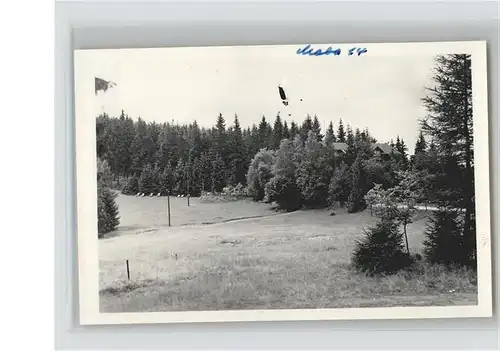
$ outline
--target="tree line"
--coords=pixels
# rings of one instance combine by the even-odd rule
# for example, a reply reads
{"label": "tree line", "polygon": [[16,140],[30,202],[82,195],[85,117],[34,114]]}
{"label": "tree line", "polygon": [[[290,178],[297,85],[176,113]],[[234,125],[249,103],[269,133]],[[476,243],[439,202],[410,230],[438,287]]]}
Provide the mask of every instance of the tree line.
{"label": "tree line", "polygon": [[[222,113],[217,116],[214,126],[210,128],[200,127],[196,121],[189,124],[147,122],[140,118],[136,122],[122,111],[120,117],[111,117],[105,114],[99,115],[96,120],[97,156],[108,164],[115,180],[119,182],[118,187],[126,194],[149,193],[174,194],[188,194],[198,196],[202,191],[219,192],[226,186],[247,185],[247,175],[252,160],[259,151],[265,149],[277,152],[283,140],[300,140],[305,145],[310,131],[314,134],[317,142],[331,149],[333,144],[337,142],[347,143],[350,147],[348,159],[354,159],[354,146],[362,139],[376,142],[366,127],[362,132],[359,128],[354,128],[340,120],[335,129],[331,121],[323,136],[318,117],[308,115],[300,125],[293,121],[289,123],[278,114],[272,124],[263,116],[258,124],[243,129],[236,114],[229,127]],[[407,148],[403,140],[398,137],[394,147],[398,148],[407,160]]]}

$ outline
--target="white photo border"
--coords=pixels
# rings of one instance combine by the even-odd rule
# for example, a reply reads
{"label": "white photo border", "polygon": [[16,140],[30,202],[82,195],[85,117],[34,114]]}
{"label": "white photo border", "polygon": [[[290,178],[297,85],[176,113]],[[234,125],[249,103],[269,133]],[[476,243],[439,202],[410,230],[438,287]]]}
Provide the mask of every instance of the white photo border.
{"label": "white photo border", "polygon": [[[98,259],[97,216],[96,145],[94,106],[89,102],[94,92],[94,77],[82,77],[78,68],[91,58],[92,50],[74,50],[75,96],[76,182],[79,307],[80,325],[127,324],[177,323],[265,321],[347,320],[368,319],[414,319],[492,317],[492,283],[489,154],[487,58],[487,41],[459,41],[454,42],[361,43],[349,44],[331,44],[331,46],[346,48],[354,46],[368,48],[371,55],[403,55],[467,53],[471,55],[474,136],[475,188],[477,238],[478,304],[473,306],[417,307],[349,308],[329,309],[206,311],[135,313],[99,313],[99,264]],[[262,47],[277,47],[294,51],[301,45],[267,45]],[[145,49],[110,49],[113,50],[162,50],[162,48]],[[312,46],[326,47],[330,44],[312,44]]]}

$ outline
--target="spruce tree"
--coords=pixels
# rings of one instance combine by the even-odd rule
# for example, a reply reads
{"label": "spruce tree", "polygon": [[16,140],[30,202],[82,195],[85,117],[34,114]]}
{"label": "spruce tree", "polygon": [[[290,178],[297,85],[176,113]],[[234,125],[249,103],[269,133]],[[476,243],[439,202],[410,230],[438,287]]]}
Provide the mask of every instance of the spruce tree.
{"label": "spruce tree", "polygon": [[216,193],[220,193],[226,185],[226,180],[225,165],[222,158],[219,154],[215,154],[215,156],[212,160],[211,179],[212,191]]}
{"label": "spruce tree", "polygon": [[301,192],[304,205],[309,208],[320,208],[328,206],[328,192],[330,180],[333,172],[333,153],[317,140],[317,136],[312,129],[308,134],[308,138],[305,144],[303,158],[296,170],[296,182]]}
{"label": "spruce tree", "polygon": [[426,258],[429,262],[451,266],[456,265],[465,265],[469,263],[464,253],[465,244],[462,235],[457,212],[443,208],[434,213],[429,222],[426,232],[426,238],[424,242],[424,251]]}
{"label": "spruce tree", "polygon": [[329,125],[327,129],[325,139],[325,143],[327,147],[332,147],[333,143],[337,140],[336,139],[333,127],[333,123],[330,121]]}
{"label": "spruce tree", "polygon": [[245,147],[242,134],[241,128],[239,122],[238,117],[236,114],[232,130],[230,134],[229,147],[229,167],[230,171],[229,178],[230,184],[235,185],[240,184],[245,185],[247,167],[245,158],[246,156]]}
{"label": "spruce tree", "polygon": [[381,275],[393,274],[411,265],[412,261],[411,257],[404,251],[403,236],[395,223],[389,220],[381,220],[366,231],[364,238],[356,242],[356,246],[352,257],[352,261],[355,268],[370,275]]}
{"label": "spruce tree", "polygon": [[317,116],[315,115],[313,119],[312,128],[313,133],[316,135],[317,141],[321,141],[323,140],[323,136],[321,133],[321,126]]}
{"label": "spruce tree", "polygon": [[349,193],[347,208],[349,213],[355,213],[364,210],[366,207],[366,202],[364,197],[368,191],[366,181],[366,176],[364,168],[362,156],[358,155],[352,166],[351,173],[351,178],[350,195]]}
{"label": "spruce tree", "polygon": [[271,147],[272,134],[269,133],[270,127],[265,117],[266,116],[262,116],[261,122],[259,123],[258,132],[258,149]]}
{"label": "spruce tree", "polygon": [[351,189],[349,169],[346,164],[343,162],[336,167],[330,181],[329,188],[329,204],[333,205],[337,203],[343,208],[348,199]]}
{"label": "spruce tree", "polygon": [[98,237],[101,237],[105,234],[114,230],[120,223],[119,210],[115,200],[117,195],[114,191],[107,187],[98,183]]}
{"label": "spruce tree", "polygon": [[476,253],[475,209],[474,200],[474,164],[473,139],[472,88],[471,58],[470,54],[437,55],[434,78],[435,85],[427,90],[429,95],[422,100],[429,114],[422,122],[423,132],[432,138],[440,155],[443,163],[450,163],[450,160],[455,159],[451,163],[457,164],[461,171],[457,172],[456,167],[448,167],[451,172],[444,172],[448,184],[454,183],[454,190],[459,196],[455,197],[452,201],[446,200],[452,207],[464,209],[463,223],[461,229],[465,244],[463,262],[468,261],[475,267]]}
{"label": "spruce tree", "polygon": [[290,140],[294,140],[296,135],[299,134],[299,130],[297,124],[293,121],[291,122],[290,131]]}
{"label": "spruce tree", "polygon": [[294,147],[293,142],[287,139],[283,139],[279,148],[276,153],[275,162],[272,169],[273,176],[267,184],[265,190],[266,196],[270,202],[275,201],[281,209],[288,211],[293,211],[299,209],[301,205],[301,194],[295,180],[295,174],[296,166],[294,162]]}
{"label": "spruce tree", "polygon": [[345,143],[346,143],[346,134],[344,128],[343,122],[342,119],[340,119],[338,128],[337,135],[338,142]]}
{"label": "spruce tree", "polygon": [[274,125],[273,132],[273,146],[272,144],[273,149],[275,149],[279,148],[281,141],[283,138],[283,125],[280,116],[278,112]]}
{"label": "spruce tree", "polygon": [[414,153],[415,155],[419,153],[425,152],[427,148],[427,144],[423,134],[422,130],[421,130],[417,141],[415,145]]}
{"label": "spruce tree", "polygon": [[301,127],[300,129],[300,133],[302,141],[304,142],[307,140],[309,131],[311,131],[313,128],[313,121],[310,115],[308,114],[303,122]]}
{"label": "spruce tree", "polygon": [[286,119],[283,124],[283,139],[287,139],[292,140]]}

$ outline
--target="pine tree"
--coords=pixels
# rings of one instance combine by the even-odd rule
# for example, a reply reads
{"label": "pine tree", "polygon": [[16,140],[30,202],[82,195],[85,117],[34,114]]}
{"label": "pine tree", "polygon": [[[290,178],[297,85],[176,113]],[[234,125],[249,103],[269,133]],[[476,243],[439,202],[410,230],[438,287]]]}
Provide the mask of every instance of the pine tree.
{"label": "pine tree", "polygon": [[174,186],[174,171],[170,163],[167,163],[167,164],[164,169],[160,176],[160,189],[159,189],[162,195],[173,194]]}
{"label": "pine tree", "polygon": [[156,169],[149,164],[147,164],[143,169],[140,175],[139,180],[139,192],[149,195],[152,193],[159,193],[159,176]]}
{"label": "pine tree", "polygon": [[354,135],[351,127],[350,124],[348,124],[346,130],[346,141],[345,141],[349,147],[354,147],[355,144]]}
{"label": "pine tree", "polygon": [[300,134],[303,142],[307,141],[309,130],[310,132],[313,128],[313,122],[311,116],[308,114],[303,122],[301,127],[300,130]]}
{"label": "pine tree", "polygon": [[424,251],[426,258],[429,262],[447,265],[449,266],[456,265],[465,265],[469,263],[463,259],[468,257],[464,253],[464,244],[458,217],[457,213],[444,208],[439,211],[436,211],[431,218],[426,231],[426,238],[424,242]]}
{"label": "pine tree", "polygon": [[221,157],[224,163],[226,162],[227,152],[226,154],[227,142],[227,137],[225,125],[225,120],[221,113],[217,116],[217,120],[215,128],[215,150]]}
{"label": "pine tree", "polygon": [[234,185],[241,184],[245,184],[247,168],[246,163],[245,147],[244,143],[241,129],[237,115],[235,115],[234,123],[232,130],[230,134],[229,149],[229,164],[230,174],[229,176],[230,184]]}
{"label": "pine tree", "polygon": [[258,128],[258,149],[271,147],[272,141],[271,143],[272,136],[269,132],[270,127],[264,115],[262,118]]}
{"label": "pine tree", "polygon": [[216,193],[220,193],[226,185],[226,181],[225,166],[221,156],[219,154],[215,154],[215,156],[212,160],[211,179],[212,191]]}
{"label": "pine tree", "polygon": [[444,173],[449,183],[456,183],[456,192],[460,195],[449,205],[465,209],[462,228],[462,234],[467,245],[464,251],[464,261],[468,261],[475,267],[476,253],[476,244],[474,190],[473,124],[472,107],[472,87],[471,58],[470,54],[451,54],[437,57],[434,76],[435,86],[427,89],[428,95],[423,102],[428,111],[428,115],[422,122],[422,128],[424,133],[431,137],[443,161],[455,159],[454,163],[458,164],[461,171],[457,173]]}
{"label": "pine tree", "polygon": [[318,142],[323,140],[323,136],[321,133],[321,126],[317,116],[315,114],[312,125],[312,129],[311,129],[316,136]]}
{"label": "pine tree", "polygon": [[107,187],[101,184],[98,184],[98,237],[101,237],[105,234],[114,230],[120,223],[119,210],[115,200],[117,196],[117,194]]}
{"label": "pine tree", "polygon": [[283,124],[283,139],[287,139],[291,140],[290,133],[286,119]]}
{"label": "pine tree", "polygon": [[333,172],[333,160],[331,150],[327,149],[322,143],[317,140],[317,137],[313,130],[310,130],[304,148],[303,160],[298,165],[296,171],[296,181],[302,195],[305,206],[309,208],[321,208],[328,206],[328,192],[330,180]]}
{"label": "pine tree", "polygon": [[365,172],[361,155],[358,155],[352,166],[351,173],[351,180],[350,193],[348,199],[348,205],[347,203],[349,213],[355,213],[364,210],[366,207],[366,202],[364,198],[368,190],[367,188]]}
{"label": "pine tree", "polygon": [[333,123],[330,121],[329,125],[326,132],[325,141],[326,146],[331,147],[336,140],[336,139],[333,127]]}
{"label": "pine tree", "polygon": [[342,119],[340,119],[338,128],[337,135],[338,142],[345,143],[346,143],[346,134],[344,128],[343,122]]}
{"label": "pine tree", "polygon": [[273,146],[272,144],[273,149],[275,149],[279,148],[281,141],[283,138],[283,125],[280,116],[278,112],[274,125],[273,132]]}
{"label": "pine tree", "polygon": [[124,188],[123,187],[122,193],[126,195],[134,195],[138,193],[139,191],[139,178],[137,175],[133,175],[128,181]]}
{"label": "pine tree", "polygon": [[287,139],[283,139],[276,153],[275,162],[272,169],[273,176],[266,185],[265,190],[265,194],[269,201],[275,201],[281,209],[288,211],[293,211],[299,209],[301,205],[301,197],[300,190],[297,185],[295,179],[295,172],[296,166],[293,160],[294,147],[293,142]]}
{"label": "pine tree", "polygon": [[417,141],[415,145],[414,153],[415,155],[419,153],[425,152],[427,148],[427,144],[423,134],[422,130],[421,130]]}
{"label": "pine tree", "polygon": [[290,131],[290,140],[293,140],[298,133],[299,135],[299,130],[297,124],[293,121],[291,122]]}
{"label": "pine tree", "polygon": [[348,199],[351,189],[349,169],[346,164],[343,162],[336,167],[330,181],[329,188],[329,204],[333,206],[336,202],[343,208]]}
{"label": "pine tree", "polygon": [[365,233],[365,237],[361,240],[356,242],[356,246],[352,258],[353,264],[357,269],[370,275],[388,274],[392,274],[411,265],[412,261],[411,257],[404,251],[403,237],[396,224],[389,220],[383,220],[378,222]]}

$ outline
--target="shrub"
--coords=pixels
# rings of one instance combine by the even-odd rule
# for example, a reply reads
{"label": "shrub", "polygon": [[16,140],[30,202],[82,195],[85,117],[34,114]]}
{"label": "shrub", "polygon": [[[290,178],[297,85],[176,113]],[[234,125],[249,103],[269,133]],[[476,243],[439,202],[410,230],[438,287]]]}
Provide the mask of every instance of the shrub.
{"label": "shrub", "polygon": [[139,191],[148,195],[152,193],[158,193],[160,189],[159,182],[159,176],[157,168],[153,168],[149,165],[146,165],[142,171],[139,180]]}
{"label": "shrub", "polygon": [[349,175],[348,168],[345,163],[341,163],[341,165],[335,169],[329,185],[329,201],[330,205],[337,203],[339,203],[340,207],[343,207],[348,199],[348,196],[350,192]]}
{"label": "shrub", "polygon": [[251,162],[248,170],[247,177],[248,194],[252,197],[254,201],[259,201],[264,199],[265,193],[265,186],[267,182],[271,179],[272,175],[271,169],[274,163],[275,158],[275,154],[273,150],[261,149],[254,157]]}
{"label": "shrub", "polygon": [[426,259],[432,263],[442,264],[447,266],[462,265],[467,265],[470,260],[466,247],[462,233],[457,212],[444,209],[435,212],[429,223],[426,233],[426,239],[424,242],[424,251]]}
{"label": "shrub", "polygon": [[348,199],[347,208],[348,213],[355,213],[364,210],[367,206],[364,197],[368,191],[366,181],[366,176],[364,170],[362,157],[358,155],[352,167],[351,172],[351,188]]}
{"label": "shrub", "polygon": [[128,195],[134,195],[138,193],[139,191],[139,179],[138,177],[134,175],[133,177],[129,179],[127,183],[123,189],[123,194]]}
{"label": "shrub", "polygon": [[370,275],[383,274],[392,274],[411,265],[413,261],[411,257],[404,251],[403,236],[399,230],[397,224],[389,220],[381,220],[372,227],[365,231],[365,237],[357,242],[352,258],[352,262],[355,268]]}
{"label": "shrub", "polygon": [[293,211],[298,210],[301,206],[301,193],[294,180],[293,177],[287,176],[278,176],[273,177],[266,185],[266,196],[270,202],[274,201],[278,204],[279,208],[288,211]]}
{"label": "shrub", "polygon": [[118,195],[112,190],[105,186],[100,185],[98,188],[98,237],[102,237],[106,233],[113,231],[119,224],[120,221],[118,205],[116,203],[115,199]]}

